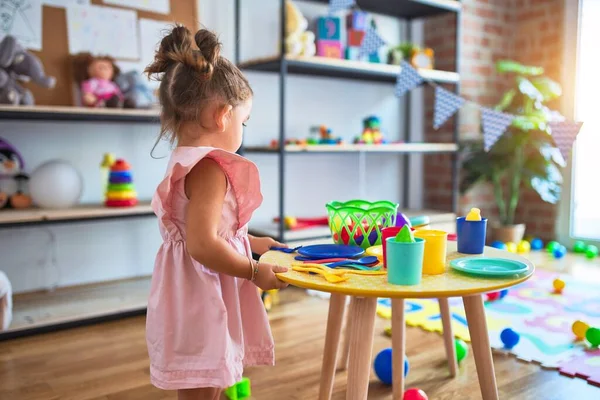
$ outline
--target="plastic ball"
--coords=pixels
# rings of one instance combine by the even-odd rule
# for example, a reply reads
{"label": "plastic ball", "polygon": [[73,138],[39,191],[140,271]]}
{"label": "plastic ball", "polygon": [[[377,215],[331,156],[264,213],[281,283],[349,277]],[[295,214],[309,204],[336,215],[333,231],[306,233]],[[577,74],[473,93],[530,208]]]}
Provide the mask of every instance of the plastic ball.
{"label": "plastic ball", "polygon": [[468,354],[468,347],[466,343],[463,340],[459,339],[455,339],[455,345],[457,361],[459,364]]}
{"label": "plastic ball", "polygon": [[517,252],[520,253],[526,253],[530,251],[531,250],[531,246],[530,243],[524,240],[523,240],[518,244],[517,248]]}
{"label": "plastic ball", "polygon": [[420,389],[416,388],[410,388],[404,392],[403,399],[404,400],[428,400],[428,397],[424,391]]}
{"label": "plastic ball", "polygon": [[511,349],[518,344],[518,343],[520,339],[520,335],[516,332],[509,328],[505,328],[501,333],[500,338],[506,349]]}
{"label": "plastic ball", "polygon": [[517,252],[517,245],[515,243],[511,242],[507,242],[506,245],[506,249],[508,252],[515,253]]}
{"label": "plastic ball", "polygon": [[487,293],[486,296],[488,301],[494,301],[499,299],[500,297],[500,292],[489,292],[491,293]]}
{"label": "plastic ball", "polygon": [[495,241],[491,244],[491,248],[492,247],[502,250],[506,250],[507,248],[506,244],[500,241]]}
{"label": "plastic ball", "polygon": [[560,246],[561,245],[557,242],[555,241],[551,241],[547,244],[546,248],[548,252],[552,254],[556,248]]}
{"label": "plastic ball", "polygon": [[566,254],[566,247],[561,245],[558,245],[560,246],[554,249],[552,255],[553,253],[554,258],[558,259],[563,258]]}
{"label": "plastic ball", "polygon": [[576,241],[574,244],[573,248],[573,252],[576,253],[585,253],[587,245],[582,241]]}
{"label": "plastic ball", "polygon": [[69,163],[62,160],[51,160],[37,167],[31,175],[29,182],[29,189],[33,202],[38,206],[44,208],[62,209],[71,207],[78,203],[82,193],[83,187],[83,183],[80,173]]}
{"label": "plastic ball", "polygon": [[531,242],[531,249],[534,250],[541,250],[543,247],[543,241],[539,238],[533,238]]}
{"label": "plastic ball", "polygon": [[592,259],[596,257],[597,256],[599,251],[597,246],[593,245],[589,245],[586,247],[585,254],[588,259]]}
{"label": "plastic ball", "polygon": [[565,282],[561,279],[557,279],[559,278],[553,280],[553,287],[556,293],[561,293],[565,286]]}
{"label": "plastic ball", "polygon": [[[374,369],[377,376],[381,382],[387,385],[392,385],[392,348],[386,348],[378,353],[374,361]],[[408,359],[405,356],[404,361],[404,374],[405,378],[408,375],[409,367]]]}
{"label": "plastic ball", "polygon": [[578,320],[573,323],[572,327],[572,331],[578,340],[582,340],[586,337],[586,333],[589,328],[588,324],[580,320]]}
{"label": "plastic ball", "polygon": [[504,289],[500,291],[500,299],[502,299],[508,295],[509,290],[508,289]]}
{"label": "plastic ball", "polygon": [[600,344],[600,329],[591,327],[589,328],[588,328],[586,332],[585,337],[590,344],[595,347],[599,346]]}

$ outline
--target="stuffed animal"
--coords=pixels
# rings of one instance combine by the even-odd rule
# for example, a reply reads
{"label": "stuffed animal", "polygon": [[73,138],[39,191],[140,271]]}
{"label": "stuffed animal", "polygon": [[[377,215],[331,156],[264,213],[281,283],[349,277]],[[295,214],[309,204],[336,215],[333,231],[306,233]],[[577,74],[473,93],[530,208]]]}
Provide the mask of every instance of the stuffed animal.
{"label": "stuffed animal", "polygon": [[108,56],[94,56],[89,53],[79,53],[73,57],[73,64],[75,81],[79,86],[81,93],[81,100],[82,104],[88,107],[100,107],[119,108],[123,107],[124,98],[119,87],[114,81],[120,71],[113,58]]}
{"label": "stuffed animal", "polygon": [[31,91],[22,87],[18,82],[21,81],[31,81],[44,88],[53,88],[56,82],[55,78],[45,75],[43,66],[38,58],[24,49],[13,36],[5,36],[0,43],[0,104],[21,105],[34,105],[34,99]]}
{"label": "stuffed animal", "polygon": [[119,87],[124,97],[124,108],[149,108],[156,104],[157,100],[151,88],[147,84],[140,72],[133,70],[126,73],[121,73],[115,78],[115,82]]}
{"label": "stuffed animal", "polygon": [[286,14],[287,18],[286,23],[286,36],[285,40],[286,54],[297,56],[306,56],[308,57],[316,55],[315,34],[312,32],[307,30],[308,22],[294,3],[290,0],[286,0],[285,4],[286,8]]}
{"label": "stuffed animal", "polygon": [[23,159],[16,149],[10,143],[0,138],[0,209],[5,207],[20,208],[27,208],[31,206],[32,202],[31,197],[25,192],[25,185],[30,177],[23,173],[24,167]]}

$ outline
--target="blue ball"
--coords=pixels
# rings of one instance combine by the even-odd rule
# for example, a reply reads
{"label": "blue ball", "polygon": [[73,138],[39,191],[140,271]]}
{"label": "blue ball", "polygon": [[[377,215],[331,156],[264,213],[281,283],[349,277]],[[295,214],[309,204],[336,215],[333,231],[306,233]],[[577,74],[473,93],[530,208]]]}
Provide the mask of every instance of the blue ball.
{"label": "blue ball", "polygon": [[506,250],[507,248],[506,244],[500,241],[495,241],[491,244],[491,248],[492,247],[502,250]]}
{"label": "blue ball", "polygon": [[567,251],[565,246],[564,246],[561,245],[554,249],[553,254],[554,258],[559,259],[565,256],[565,255]]}
{"label": "blue ball", "polygon": [[505,328],[501,333],[500,338],[506,349],[511,349],[518,344],[518,343],[520,339],[520,335],[516,332],[509,328]]}
{"label": "blue ball", "polygon": [[499,298],[501,299],[505,297],[508,293],[508,289],[503,289],[505,290],[501,290],[500,293]]}
{"label": "blue ball", "polygon": [[[377,376],[381,382],[387,385],[392,385],[392,348],[387,348],[379,352],[374,361],[374,369]],[[406,377],[408,373],[409,369],[409,364],[407,359],[405,355],[404,362],[404,377]]]}
{"label": "blue ball", "polygon": [[531,249],[534,250],[541,250],[544,246],[544,245],[543,241],[539,238],[534,238],[531,242]]}

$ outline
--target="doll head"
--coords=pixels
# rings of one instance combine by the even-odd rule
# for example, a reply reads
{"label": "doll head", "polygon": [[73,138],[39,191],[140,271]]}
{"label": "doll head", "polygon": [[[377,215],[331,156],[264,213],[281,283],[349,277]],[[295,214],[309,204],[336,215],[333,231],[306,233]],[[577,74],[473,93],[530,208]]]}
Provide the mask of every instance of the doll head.
{"label": "doll head", "polygon": [[106,56],[94,56],[89,53],[79,53],[73,57],[73,62],[74,74],[76,82],[80,83],[89,79],[93,78],[113,81],[120,71],[112,57]]}

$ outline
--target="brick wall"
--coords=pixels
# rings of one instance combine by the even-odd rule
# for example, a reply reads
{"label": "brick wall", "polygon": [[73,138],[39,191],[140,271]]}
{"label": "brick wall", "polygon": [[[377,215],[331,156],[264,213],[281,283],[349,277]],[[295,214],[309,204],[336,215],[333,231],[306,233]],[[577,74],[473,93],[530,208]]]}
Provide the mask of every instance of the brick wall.
{"label": "brick wall", "polygon": [[[514,59],[521,62],[544,67],[551,78],[560,81],[561,73],[563,0],[463,0],[461,27],[460,69],[461,77],[461,95],[481,105],[491,106],[497,103],[510,82],[495,73],[494,64],[498,59]],[[431,155],[426,158],[424,170],[425,182],[425,207],[448,210],[451,206],[451,184],[450,155]],[[436,53],[436,68],[454,70],[455,62],[454,44],[456,21],[454,14],[429,19],[425,23],[425,45],[433,48]],[[529,233],[548,239],[553,236],[553,228],[556,215],[556,207],[543,202],[533,192],[523,192],[517,214],[518,221],[527,223]],[[496,217],[497,213],[491,187],[485,184],[477,186],[460,198],[459,212],[464,212],[472,206],[480,207],[485,215]],[[427,119],[425,137],[427,141],[452,141],[452,124],[450,120],[436,132],[432,127],[434,97],[432,89],[426,89],[426,111]],[[460,140],[473,139],[481,135],[479,110],[466,105],[460,112]]]}

